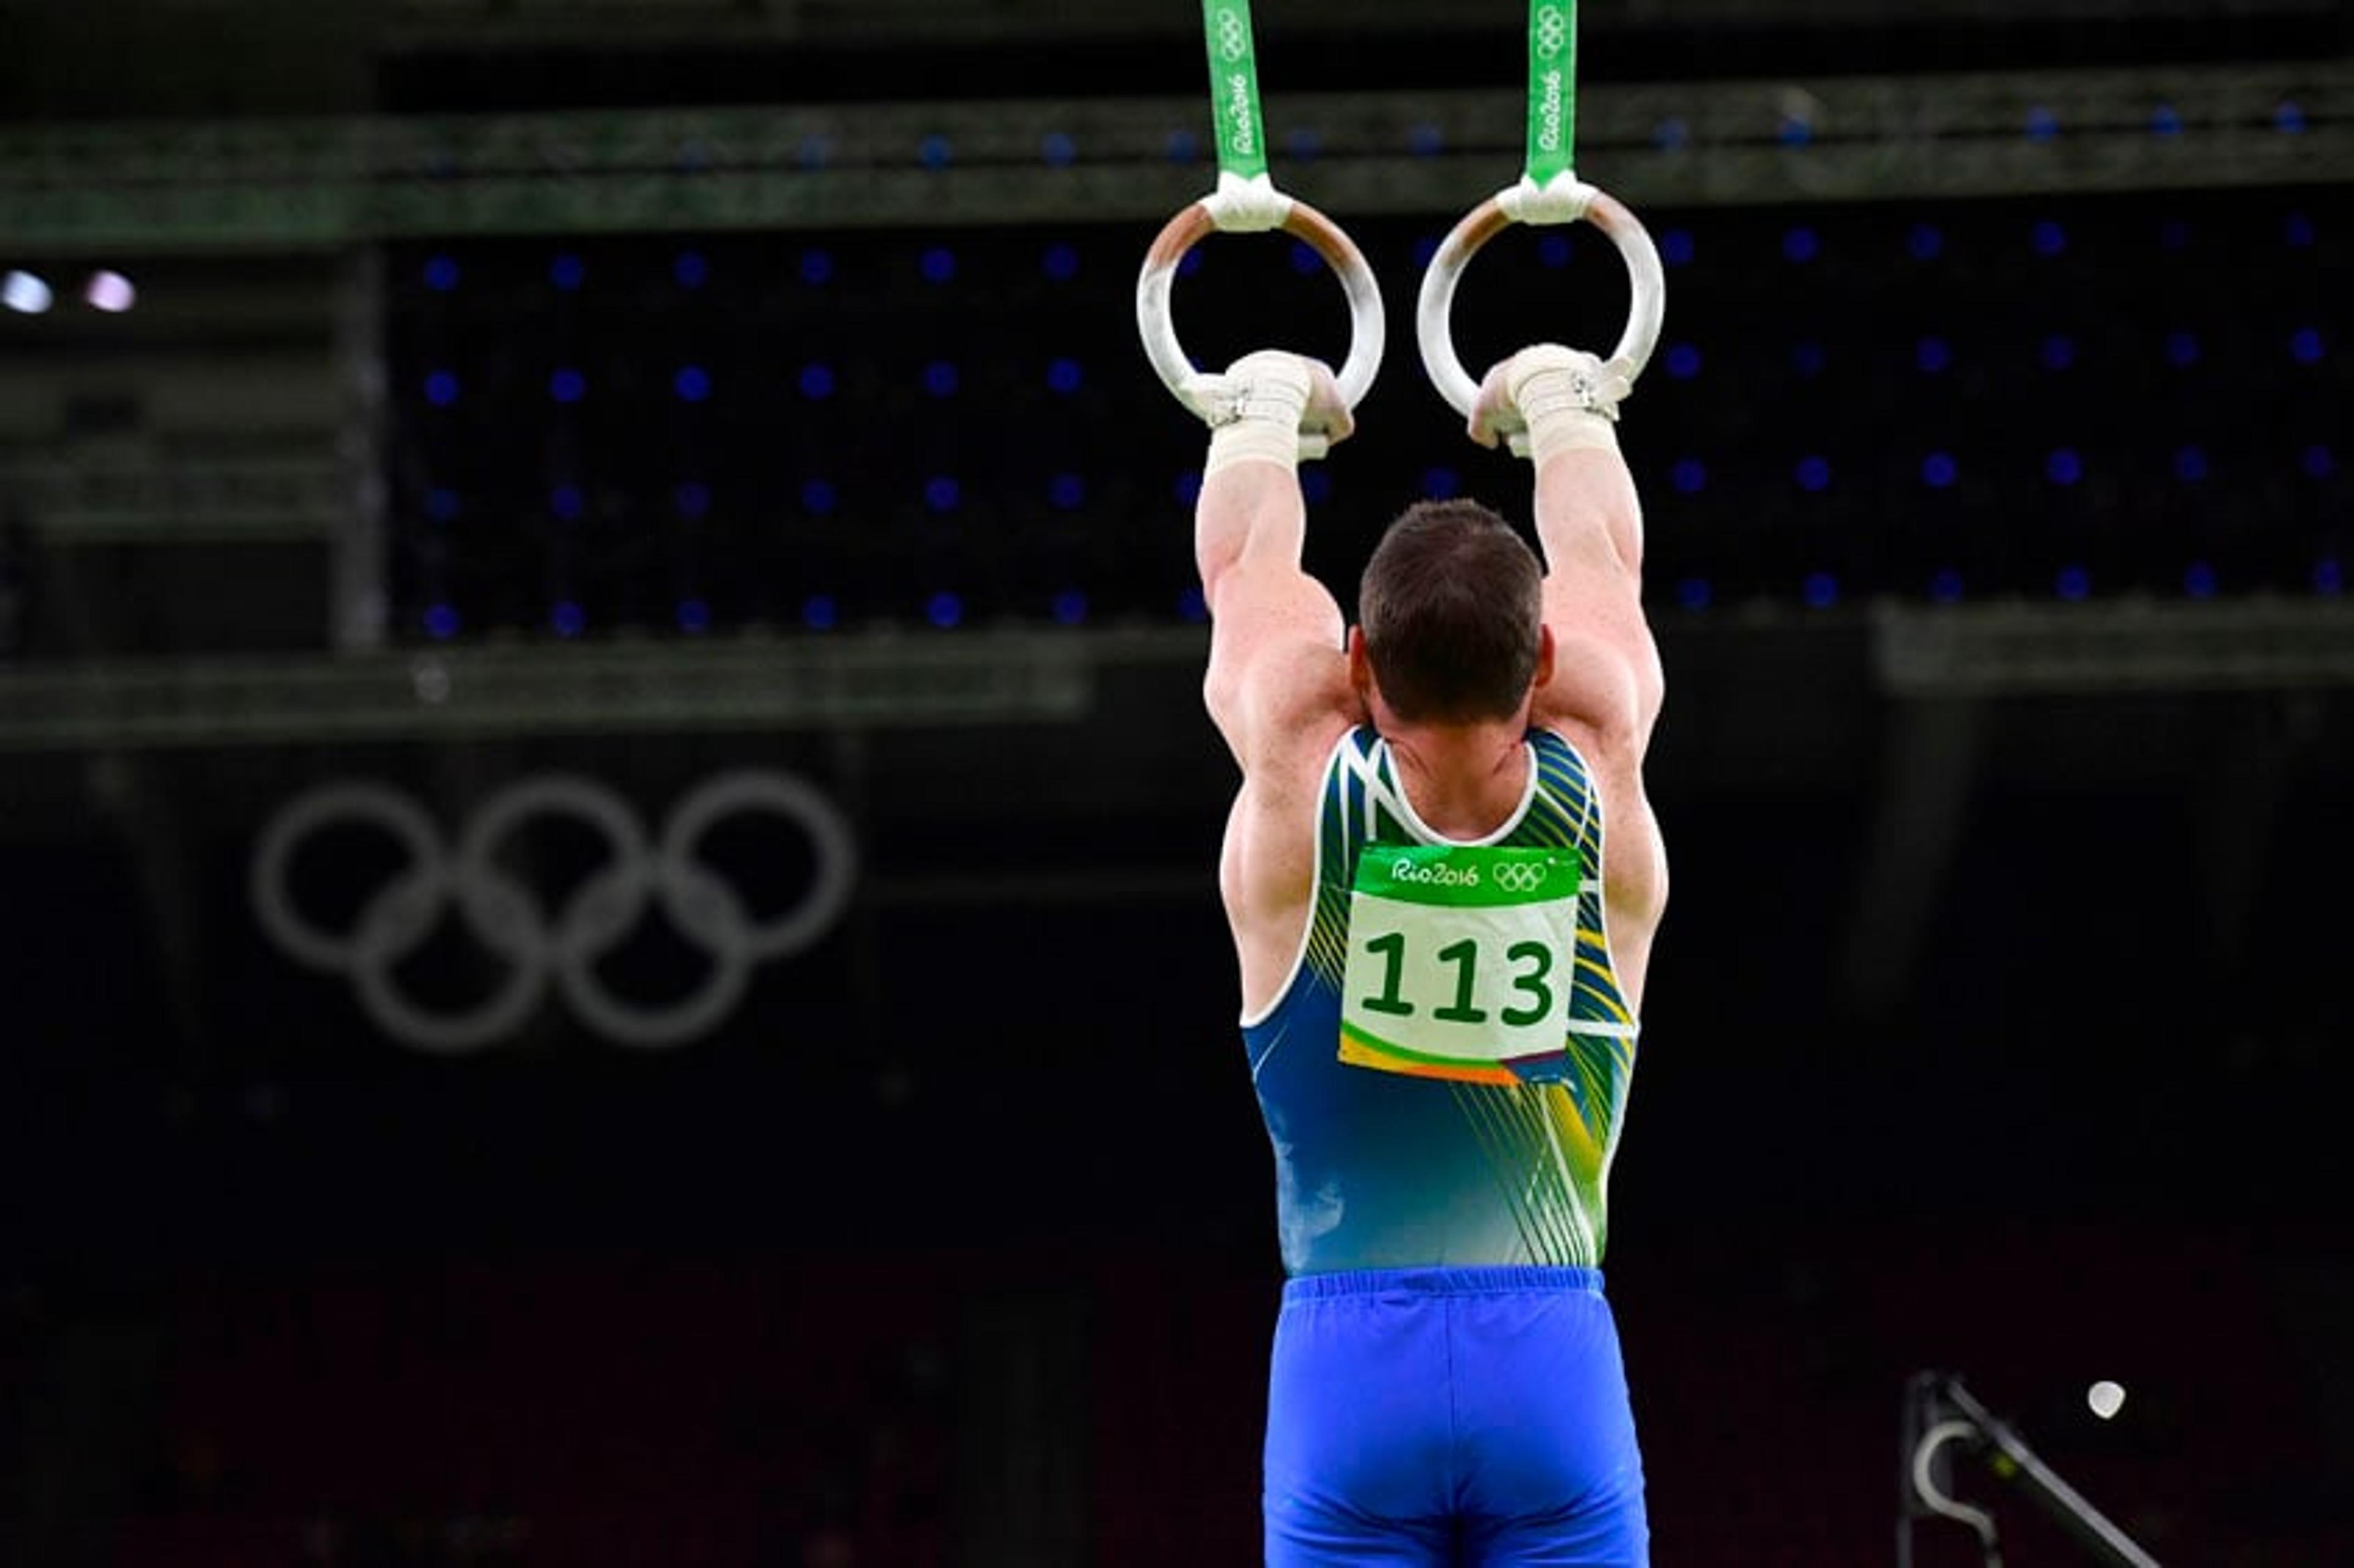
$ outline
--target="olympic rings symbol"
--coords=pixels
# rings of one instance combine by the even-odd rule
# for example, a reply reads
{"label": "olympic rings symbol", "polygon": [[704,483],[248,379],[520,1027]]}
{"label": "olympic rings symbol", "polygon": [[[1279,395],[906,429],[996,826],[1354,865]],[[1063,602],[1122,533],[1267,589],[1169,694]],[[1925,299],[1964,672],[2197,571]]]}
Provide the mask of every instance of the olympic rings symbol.
{"label": "olympic rings symbol", "polygon": [[[286,802],[261,832],[250,867],[249,894],[263,929],[291,958],[311,969],[350,976],[362,1008],[387,1034],[419,1050],[445,1055],[476,1051],[511,1035],[539,1008],[551,983],[576,1018],[609,1041],[641,1049],[675,1048],[708,1033],[735,1011],[757,965],[806,949],[837,922],[852,893],[857,863],[853,832],[836,806],[805,781],[781,773],[738,769],[709,778],[680,801],[652,842],[628,804],[606,786],[578,776],[541,775],[513,782],[480,804],[460,832],[453,854],[423,809],[398,789],[361,780],[323,784]],[[722,820],[753,814],[779,819],[796,827],[811,845],[814,871],[797,902],[767,919],[754,919],[740,894],[697,854],[702,841]],[[362,903],[347,931],[325,932],[298,910],[289,883],[294,857],[317,835],[344,826],[374,827],[401,849],[403,866]],[[597,970],[652,908],[710,960],[701,986],[667,1005],[646,1005],[615,994]],[[397,979],[397,969],[426,942],[447,909],[505,969],[491,994],[468,1008],[444,1009],[419,1003]],[[525,824],[549,819],[582,824],[602,841],[602,862],[552,910],[501,865],[497,852]]]}
{"label": "olympic rings symbol", "polygon": [[1246,25],[1241,15],[1230,8],[1221,8],[1216,18],[1217,43],[1223,57],[1229,63],[1239,61],[1248,50],[1249,40]]}
{"label": "olympic rings symbol", "polygon": [[1507,862],[1497,866],[1494,873],[1497,885],[1506,892],[1520,893],[1534,892],[1547,881],[1550,868],[1546,864],[1525,862]]}
{"label": "olympic rings symbol", "polygon": [[1547,5],[1537,11],[1533,22],[1536,47],[1541,57],[1550,60],[1561,52],[1567,41],[1568,23],[1562,8]]}

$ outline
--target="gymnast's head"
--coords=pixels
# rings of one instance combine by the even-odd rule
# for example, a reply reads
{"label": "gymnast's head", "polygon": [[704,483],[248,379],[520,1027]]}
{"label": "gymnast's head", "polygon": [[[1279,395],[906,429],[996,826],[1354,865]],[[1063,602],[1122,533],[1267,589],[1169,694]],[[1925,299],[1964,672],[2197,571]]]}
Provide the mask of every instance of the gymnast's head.
{"label": "gymnast's head", "polygon": [[1415,503],[1391,524],[1363,571],[1358,594],[1359,623],[1349,637],[1351,674],[1379,726],[1460,727],[1500,723],[1525,723],[1532,692],[1551,673],[1553,641],[1542,619],[1543,570],[1534,553],[1500,514],[1474,501],[1452,499]]}

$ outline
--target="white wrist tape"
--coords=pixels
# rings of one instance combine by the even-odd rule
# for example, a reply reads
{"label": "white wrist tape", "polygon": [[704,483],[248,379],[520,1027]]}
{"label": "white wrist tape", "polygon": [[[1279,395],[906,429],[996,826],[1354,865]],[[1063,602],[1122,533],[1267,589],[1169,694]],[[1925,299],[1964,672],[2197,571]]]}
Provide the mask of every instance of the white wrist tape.
{"label": "white wrist tape", "polygon": [[1296,472],[1299,451],[1301,420],[1312,388],[1308,370],[1296,355],[1274,351],[1260,351],[1236,361],[1205,390],[1199,405],[1213,429],[1204,476],[1239,461],[1267,461]]}
{"label": "white wrist tape", "polygon": [[1267,421],[1247,420],[1219,427],[1212,435],[1203,471],[1205,477],[1235,463],[1250,460],[1275,462],[1296,473],[1301,440],[1296,425],[1287,426]]}
{"label": "white wrist tape", "polygon": [[1541,464],[1555,452],[1577,450],[1617,450],[1615,430],[1618,401],[1630,390],[1623,375],[1591,355],[1549,344],[1523,349],[1508,363],[1505,373],[1506,391],[1527,427],[1529,452],[1533,463]]}
{"label": "white wrist tape", "polygon": [[1528,421],[1527,442],[1532,463],[1540,466],[1554,453],[1581,450],[1618,450],[1615,427],[1603,415],[1586,410],[1564,409],[1550,412]]}

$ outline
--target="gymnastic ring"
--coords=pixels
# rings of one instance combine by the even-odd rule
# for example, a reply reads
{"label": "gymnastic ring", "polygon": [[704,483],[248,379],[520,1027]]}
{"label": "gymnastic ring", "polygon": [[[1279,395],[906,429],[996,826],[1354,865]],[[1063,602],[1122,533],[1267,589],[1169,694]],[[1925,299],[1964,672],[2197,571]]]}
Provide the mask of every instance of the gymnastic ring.
{"label": "gymnastic ring", "polygon": [[[1479,387],[1461,365],[1451,339],[1451,307],[1458,282],[1474,253],[1513,222],[1544,220],[1516,216],[1523,190],[1515,186],[1487,199],[1462,218],[1436,250],[1425,274],[1417,299],[1416,336],[1426,374],[1446,400],[1468,418],[1474,406]],[[1631,289],[1629,318],[1606,366],[1631,385],[1648,362],[1657,343],[1664,313],[1664,278],[1657,249],[1642,225],[1627,207],[1596,187],[1581,186],[1575,208],[1557,208],[1563,220],[1582,220],[1596,226],[1616,244],[1628,268]]]}
{"label": "gymnastic ring", "polygon": [[[1362,251],[1335,223],[1308,204],[1293,198],[1278,228],[1309,244],[1341,280],[1351,314],[1352,333],[1349,354],[1334,376],[1342,403],[1353,411],[1373,381],[1384,348],[1385,321],[1379,284]],[[1186,389],[1202,376],[1177,338],[1172,309],[1172,282],[1184,255],[1219,225],[1207,202],[1199,200],[1180,210],[1161,229],[1148,251],[1137,285],[1137,319],[1147,356],[1161,379],[1181,403],[1198,415],[1204,413]],[[1302,429],[1300,457],[1321,458],[1330,445],[1323,435]]]}

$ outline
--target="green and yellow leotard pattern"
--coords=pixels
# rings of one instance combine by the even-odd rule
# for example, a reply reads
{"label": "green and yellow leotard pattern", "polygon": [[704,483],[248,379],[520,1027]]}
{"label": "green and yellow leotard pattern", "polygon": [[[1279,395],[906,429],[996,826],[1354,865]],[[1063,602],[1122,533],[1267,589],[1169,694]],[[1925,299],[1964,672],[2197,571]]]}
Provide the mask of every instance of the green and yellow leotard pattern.
{"label": "green and yellow leotard pattern", "polygon": [[[1633,1066],[1638,1033],[1613,969],[1602,901],[1603,813],[1585,762],[1560,736],[1530,733],[1531,784],[1519,811],[1479,845],[1454,848],[1414,814],[1385,741],[1360,727],[1335,747],[1320,795],[1315,906],[1295,972],[1274,1005],[1243,1027],[1253,1078],[1276,1158],[1281,1251],[1290,1276],[1362,1269],[1505,1265],[1599,1266],[1606,1234],[1606,1185]],[[1556,869],[1550,905],[1479,888],[1535,882],[1530,864]],[[1411,907],[1377,896],[1385,877],[1422,885]],[[1519,1026],[1508,1040],[1498,1019]]]}

